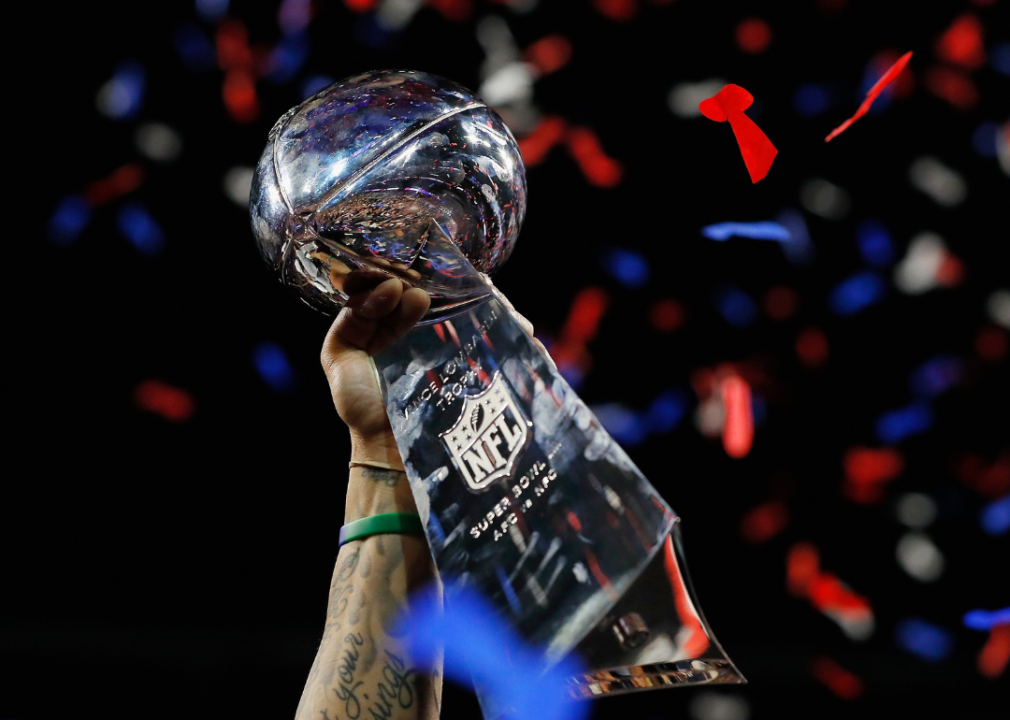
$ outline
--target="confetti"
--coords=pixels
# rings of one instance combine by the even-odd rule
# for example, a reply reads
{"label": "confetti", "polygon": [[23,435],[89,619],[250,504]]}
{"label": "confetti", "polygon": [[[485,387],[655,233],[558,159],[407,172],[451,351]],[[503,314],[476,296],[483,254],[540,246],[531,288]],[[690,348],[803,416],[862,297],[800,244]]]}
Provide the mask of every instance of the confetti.
{"label": "confetti", "polygon": [[778,151],[768,138],[744,112],[753,102],[753,96],[739,85],[727,84],[714,96],[702,101],[699,105],[700,112],[709,119],[718,122],[729,122],[733,131],[752,182],[756,183],[765,177],[769,171]]}
{"label": "confetti", "polygon": [[910,51],[905,54],[890,68],[882,76],[870,89],[865,99],[854,115],[837,127],[825,138],[825,142],[829,142],[846,130],[857,120],[867,113],[874,102],[889,84],[895,80],[911,59],[913,53]]}
{"label": "confetti", "polygon": [[135,389],[133,396],[136,406],[143,411],[159,415],[165,419],[178,424],[190,420],[195,411],[195,403],[190,393],[157,380],[152,379],[141,382]]}
{"label": "confetti", "polygon": [[788,241],[791,236],[789,230],[778,223],[766,221],[748,223],[726,222],[704,227],[701,233],[706,237],[718,241],[724,241],[734,236],[765,240],[775,240],[781,242]]}

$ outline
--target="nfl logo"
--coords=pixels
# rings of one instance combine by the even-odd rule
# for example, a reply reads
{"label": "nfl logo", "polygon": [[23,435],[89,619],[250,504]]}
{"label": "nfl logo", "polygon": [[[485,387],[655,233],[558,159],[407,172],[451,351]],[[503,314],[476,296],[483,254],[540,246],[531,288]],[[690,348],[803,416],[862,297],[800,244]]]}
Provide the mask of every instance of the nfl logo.
{"label": "nfl logo", "polygon": [[480,394],[464,398],[460,416],[451,428],[440,435],[457,467],[471,490],[483,490],[496,480],[512,475],[515,462],[530,436],[530,423],[522,416],[500,373],[496,373],[492,384]]}

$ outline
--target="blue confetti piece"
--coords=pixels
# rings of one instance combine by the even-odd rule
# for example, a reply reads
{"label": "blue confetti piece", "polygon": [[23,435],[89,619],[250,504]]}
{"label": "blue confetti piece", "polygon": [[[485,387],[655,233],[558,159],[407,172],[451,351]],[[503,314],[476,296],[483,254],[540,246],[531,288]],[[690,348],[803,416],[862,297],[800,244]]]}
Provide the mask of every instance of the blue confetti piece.
{"label": "blue confetti piece", "polygon": [[309,77],[302,83],[301,90],[302,97],[306,98],[310,97],[334,82],[332,77],[324,75],[314,75]]}
{"label": "blue confetti piece", "polygon": [[970,629],[985,631],[991,630],[994,626],[1010,623],[1010,607],[1004,608],[992,611],[978,610],[973,610],[966,613],[963,618],[963,624]]}
{"label": "blue confetti piece", "polygon": [[442,611],[437,589],[429,588],[413,595],[409,602],[410,610],[399,617],[394,635],[406,637],[409,656],[414,667],[429,666],[438,660],[442,651],[444,677],[466,686],[475,684],[487,716],[543,720],[582,720],[589,715],[589,703],[574,701],[568,695],[569,679],[584,671],[574,656],[568,656],[549,666],[543,659],[544,654],[526,645],[485,599],[471,589],[448,582],[445,596],[446,612]]}
{"label": "blue confetti piece", "polygon": [[894,261],[895,252],[891,238],[886,228],[882,223],[874,221],[864,221],[857,227],[857,241],[860,252],[865,262],[874,267],[881,268],[888,266]]}
{"label": "blue confetti piece", "polygon": [[994,122],[984,122],[976,128],[972,135],[972,145],[976,153],[985,158],[994,158],[998,155],[997,140],[997,135],[1001,130],[1000,126]]}
{"label": "blue confetti piece", "polygon": [[715,290],[714,299],[716,308],[722,317],[733,327],[742,328],[749,326],[756,320],[758,313],[757,304],[744,292],[735,286],[724,286]]}
{"label": "blue confetti piece", "polygon": [[285,35],[289,36],[301,33],[309,24],[311,17],[311,0],[283,0],[278,13],[278,21],[282,31]]}
{"label": "blue confetti piece", "polygon": [[980,517],[980,523],[983,530],[987,534],[993,536],[1005,535],[1010,528],[1010,495],[989,504],[982,511]]}
{"label": "blue confetti piece", "polygon": [[195,8],[198,15],[206,21],[210,22],[214,22],[220,19],[227,13],[229,6],[229,0],[195,0]]}
{"label": "blue confetti piece", "polygon": [[145,255],[152,256],[159,254],[164,247],[165,237],[161,228],[144,207],[137,203],[128,203],[120,209],[117,219],[117,224],[120,231],[138,251]]}
{"label": "blue confetti piece", "polygon": [[915,655],[928,662],[939,662],[948,657],[952,650],[954,642],[952,633],[946,629],[916,618],[909,618],[899,622],[895,631],[895,639],[899,647]]}
{"label": "blue confetti piece", "polygon": [[650,269],[648,263],[642,254],[632,250],[614,247],[604,251],[602,258],[603,268],[613,277],[628,288],[638,288],[644,286],[650,278]]}
{"label": "blue confetti piece", "polygon": [[955,357],[943,355],[930,359],[914,370],[910,377],[909,384],[911,392],[921,398],[929,398],[936,397],[957,384],[961,380],[963,369],[961,361]]}
{"label": "blue confetti piece", "polygon": [[783,253],[792,264],[799,266],[805,266],[810,264],[815,256],[814,246],[809,236],[808,230],[802,213],[793,209],[786,209],[781,212],[776,219],[779,224],[786,228],[790,235],[789,240],[780,244]]}
{"label": "blue confetti piece", "polygon": [[701,233],[706,237],[718,241],[724,241],[733,236],[745,237],[762,240],[788,241],[791,236],[790,230],[778,223],[767,221],[745,223],[735,222],[725,222],[704,227]]}
{"label": "blue confetti piece", "polygon": [[216,64],[216,55],[215,48],[202,29],[196,24],[188,23],[179,26],[173,35],[173,44],[184,65],[192,72],[203,72],[214,68]]}
{"label": "blue confetti piece", "polygon": [[928,405],[919,403],[886,413],[878,419],[875,430],[878,440],[885,444],[893,444],[913,435],[921,433],[929,429],[932,425],[934,420],[932,411]]}
{"label": "blue confetti piece", "polygon": [[118,120],[129,120],[134,118],[138,115],[143,103],[143,98],[146,81],[146,75],[143,68],[139,63],[132,61],[124,61],[118,65],[110,81],[104,85],[99,93],[98,100],[99,109],[109,117]]}
{"label": "blue confetti piece", "polygon": [[[265,75],[270,81],[280,84],[286,83],[293,79],[302,68],[309,56],[309,45],[304,33],[284,37],[267,57],[265,67]],[[306,97],[313,94],[326,85],[323,85],[309,93]]]}
{"label": "blue confetti piece", "polygon": [[63,246],[68,245],[74,242],[90,221],[92,210],[82,195],[73,195],[65,198],[59,203],[50,220],[47,233],[50,240],[54,245]]}
{"label": "blue confetti piece", "polygon": [[296,374],[288,359],[284,350],[274,342],[263,342],[256,347],[253,354],[253,362],[262,379],[273,390],[280,393],[290,392],[296,385]]}
{"label": "blue confetti piece", "polygon": [[866,271],[857,274],[843,281],[833,289],[829,297],[829,305],[836,314],[843,316],[851,316],[862,310],[879,302],[884,298],[887,290],[887,285],[883,278],[873,272]]}
{"label": "blue confetti piece", "polygon": [[1010,42],[1003,41],[992,48],[990,52],[990,61],[994,69],[1004,75],[1010,76]]}
{"label": "blue confetti piece", "polygon": [[678,388],[669,390],[661,394],[651,403],[644,416],[644,425],[648,432],[659,434],[671,431],[681,422],[691,407],[691,398],[687,392]]}
{"label": "blue confetti piece", "polygon": [[593,406],[591,409],[601,424],[616,441],[625,446],[634,446],[642,443],[646,438],[648,433],[646,425],[635,411],[619,403],[609,403]]}
{"label": "blue confetti piece", "polygon": [[796,90],[793,99],[793,106],[797,113],[804,117],[814,117],[824,112],[830,106],[831,94],[825,86],[812,83],[803,85]]}

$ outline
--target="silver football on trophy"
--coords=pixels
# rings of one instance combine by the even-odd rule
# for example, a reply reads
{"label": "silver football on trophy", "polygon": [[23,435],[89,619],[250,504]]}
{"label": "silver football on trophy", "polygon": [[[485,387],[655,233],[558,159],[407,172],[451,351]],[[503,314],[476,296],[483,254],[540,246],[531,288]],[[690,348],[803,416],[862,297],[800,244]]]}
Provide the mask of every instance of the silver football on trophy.
{"label": "silver football on trophy", "polygon": [[490,275],[503,265],[513,249],[526,209],[525,170],[516,141],[499,116],[465,88],[442,78],[408,70],[372,71],[334,83],[284,114],[274,126],[255,173],[250,200],[252,226],[262,257],[308,305],[334,315],[348,298],[342,291],[343,276],[357,269],[370,268],[412,275],[441,276],[439,282],[421,281],[437,305],[439,297],[459,290],[451,281],[457,270],[452,253],[421,252],[432,229],[449,238],[476,269]]}

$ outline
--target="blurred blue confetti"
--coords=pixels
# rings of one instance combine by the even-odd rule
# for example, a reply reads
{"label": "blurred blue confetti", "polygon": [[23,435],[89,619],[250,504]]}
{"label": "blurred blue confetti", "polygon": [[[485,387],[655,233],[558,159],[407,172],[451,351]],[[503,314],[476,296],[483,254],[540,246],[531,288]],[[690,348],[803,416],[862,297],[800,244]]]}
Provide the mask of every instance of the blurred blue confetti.
{"label": "blurred blue confetti", "polygon": [[278,21],[284,35],[290,36],[302,33],[309,24],[311,17],[311,0],[283,0],[278,13]]}
{"label": "blurred blue confetti", "polygon": [[332,77],[324,75],[313,75],[304,80],[301,87],[301,93],[303,98],[308,98],[334,82]]}
{"label": "blurred blue confetti", "polygon": [[790,233],[788,229],[778,223],[766,221],[745,223],[733,222],[725,222],[704,227],[701,233],[706,237],[718,241],[724,241],[733,236],[764,240],[786,241],[790,240]]}
{"label": "blurred blue confetti", "polygon": [[989,504],[982,510],[980,518],[980,523],[983,530],[986,534],[993,536],[999,536],[1007,533],[1010,528],[1010,496],[997,500]]}
{"label": "blurred blue confetti", "polygon": [[591,708],[588,703],[574,701],[568,696],[569,678],[584,671],[571,655],[548,667],[542,658],[544,654],[526,645],[485,599],[471,589],[449,584],[445,587],[447,612],[443,612],[437,589],[429,588],[413,595],[409,603],[410,611],[400,616],[394,635],[406,636],[409,657],[414,668],[436,663],[444,647],[443,666],[445,677],[465,686],[476,685],[487,716],[545,720],[581,720],[587,717]]}
{"label": "blurred blue confetti", "polygon": [[291,391],[296,386],[296,374],[283,349],[275,343],[267,341],[261,343],[254,349],[253,360],[255,367],[266,384],[276,392],[285,393]]}
{"label": "blurred blue confetti", "polygon": [[754,301],[742,290],[734,286],[725,285],[718,288],[714,291],[714,301],[716,308],[722,317],[733,327],[742,328],[751,325],[758,316],[758,308]]}
{"label": "blurred blue confetti", "polygon": [[897,624],[895,632],[895,640],[901,648],[929,662],[938,662],[948,657],[953,648],[953,636],[950,631],[917,618],[909,618],[901,621]]}
{"label": "blurred blue confetti", "polygon": [[811,117],[821,114],[830,106],[831,94],[825,86],[814,83],[801,85],[796,91],[793,98],[794,110],[803,117]]}
{"label": "blurred blue confetti", "polygon": [[970,611],[965,614],[963,618],[963,623],[966,627],[976,630],[987,631],[998,625],[1010,624],[1010,606],[999,610],[989,611],[979,609]]}
{"label": "blurred blue confetti", "polygon": [[1010,77],[1010,42],[1004,41],[994,46],[990,52],[990,58],[992,66],[999,72]]}
{"label": "blurred blue confetti", "polygon": [[108,117],[118,120],[127,120],[135,118],[142,107],[146,78],[144,68],[138,63],[134,61],[124,61],[117,66],[112,78],[103,85],[99,91],[96,101],[99,110]]}
{"label": "blurred blue confetti", "polygon": [[844,316],[850,316],[882,300],[886,293],[887,285],[883,278],[873,272],[865,271],[852,276],[838,284],[831,292],[829,298],[829,305],[836,314]]}
{"label": "blurred blue confetti", "polygon": [[666,391],[659,395],[650,405],[646,411],[644,419],[646,427],[649,433],[665,433],[671,431],[680,423],[691,407],[691,397],[684,389],[675,388]]}
{"label": "blurred blue confetti", "polygon": [[174,46],[183,63],[192,72],[204,72],[216,66],[216,54],[214,46],[200,27],[191,23],[179,25],[173,36]]}
{"label": "blurred blue confetti", "polygon": [[650,277],[650,271],[648,263],[642,254],[625,248],[611,247],[604,251],[602,257],[603,268],[618,281],[630,288],[639,288],[646,284]]}
{"label": "blurred blue confetti", "polygon": [[961,380],[963,370],[961,361],[955,357],[942,354],[927,361],[912,371],[909,383],[911,392],[921,398],[930,398],[941,394],[955,385]]}
{"label": "blurred blue confetti", "polygon": [[882,223],[875,221],[863,221],[857,228],[857,241],[860,252],[865,262],[872,266],[880,268],[885,267],[894,261],[894,249],[892,241],[887,229]]}
{"label": "blurred blue confetti", "polygon": [[[274,83],[286,83],[293,79],[302,68],[309,55],[309,46],[304,33],[300,33],[284,37],[268,55],[265,62],[265,76]],[[317,92],[313,90],[306,97]]]}
{"label": "blurred blue confetti", "polygon": [[56,208],[50,220],[48,228],[48,237],[53,244],[63,246],[74,242],[89,222],[91,217],[91,208],[82,195],[72,195],[63,199]]}
{"label": "blurred blue confetti", "polygon": [[591,409],[599,421],[611,436],[620,444],[628,447],[638,445],[646,439],[648,430],[635,411],[619,403],[609,403],[598,405],[594,405]]}
{"label": "blurred blue confetti", "polygon": [[138,251],[145,255],[151,256],[159,254],[164,247],[165,239],[164,233],[161,228],[144,207],[137,203],[128,203],[121,208],[117,217],[117,224],[120,231]]}
{"label": "blurred blue confetti", "polygon": [[877,421],[875,431],[879,441],[886,444],[893,444],[913,435],[926,431],[932,425],[934,420],[932,411],[928,405],[918,403],[883,414]]}
{"label": "blurred blue confetti", "polygon": [[197,14],[206,21],[210,22],[214,22],[222,18],[228,12],[229,4],[229,0],[195,0],[195,6]]}
{"label": "blurred blue confetti", "polygon": [[814,246],[810,239],[807,227],[802,213],[794,209],[784,209],[775,220],[789,231],[789,240],[780,244],[783,252],[787,259],[792,263],[799,266],[809,265],[813,260],[815,256]]}
{"label": "blurred blue confetti", "polygon": [[975,130],[972,135],[972,145],[976,153],[987,158],[994,158],[998,155],[997,140],[997,135],[1000,131],[1000,126],[994,122],[982,122]]}

